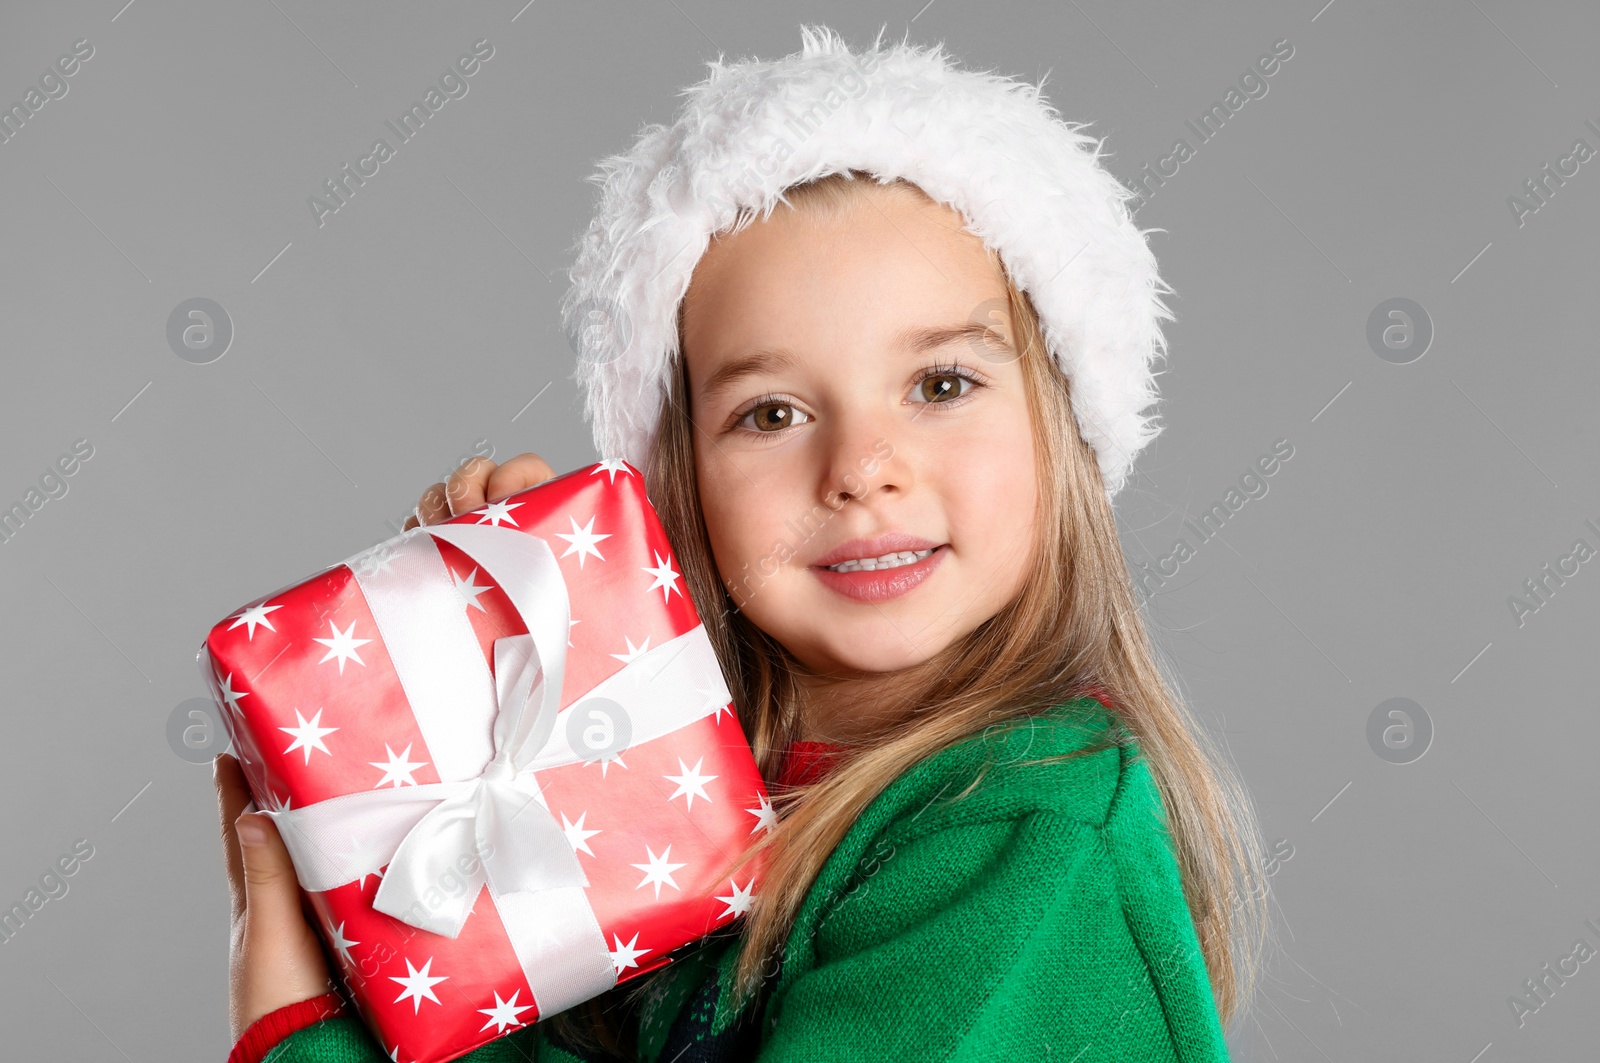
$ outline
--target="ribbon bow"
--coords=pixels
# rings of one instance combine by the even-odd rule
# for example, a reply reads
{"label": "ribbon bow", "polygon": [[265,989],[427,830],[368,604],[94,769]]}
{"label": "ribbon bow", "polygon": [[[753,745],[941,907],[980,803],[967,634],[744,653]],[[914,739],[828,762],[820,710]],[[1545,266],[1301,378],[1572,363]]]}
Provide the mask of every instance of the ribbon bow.
{"label": "ribbon bow", "polygon": [[[482,885],[488,883],[492,896],[589,884],[575,853],[546,806],[529,765],[553,732],[558,711],[564,639],[553,662],[541,654],[530,634],[497,638],[493,648],[498,710],[494,730],[495,754],[478,778],[462,783],[432,784],[437,791],[449,793],[406,834],[389,865],[373,902],[374,909],[436,933],[456,938]],[[446,895],[436,910],[428,904],[428,892],[457,874],[465,880],[466,890]],[[457,865],[461,853],[481,853],[481,860],[468,862],[470,870],[462,876]],[[534,655],[543,666],[536,681]]]}
{"label": "ribbon bow", "polygon": [[[546,803],[534,773],[596,757],[560,723],[570,610],[566,581],[548,542],[524,531],[487,524],[444,524],[404,533],[346,561],[365,598],[441,782],[348,793],[299,808],[271,810],[304,889],[320,893],[382,872],[373,908],[425,930],[457,938],[485,883],[543,1016],[588,999],[616,984],[617,973],[604,935],[586,893],[587,878],[570,843]],[[568,714],[603,707],[615,717],[617,749],[664,737],[726,706],[732,698],[703,625],[630,658],[628,665],[579,696]],[[451,542],[493,577],[527,625],[528,633],[494,640],[492,676],[436,538]]]}
{"label": "ribbon bow", "polygon": [[[539,762],[575,760],[559,751],[542,757],[553,744],[565,670],[570,605],[563,574],[547,542],[535,536],[493,526],[445,525],[431,531],[472,550],[474,559],[502,575],[503,585],[530,631],[494,640],[492,756],[475,777],[393,789],[356,792],[298,809],[271,811],[307,889],[331,888],[378,870],[363,864],[358,853],[334,854],[340,831],[369,845],[366,864],[393,852],[373,903],[375,909],[431,932],[457,937],[481,888],[487,882],[492,896],[589,885],[576,854],[545,803],[532,769]],[[416,657],[416,638],[438,617],[417,617],[429,604],[425,596],[385,626],[387,582],[407,584],[414,593],[428,586],[412,571],[432,562],[442,568],[437,549],[411,532],[387,544],[380,565],[359,564],[359,577],[405,686],[427,689],[451,682]],[[433,581],[456,599],[447,615],[466,624],[451,581]],[[470,714],[457,712],[456,727]]]}

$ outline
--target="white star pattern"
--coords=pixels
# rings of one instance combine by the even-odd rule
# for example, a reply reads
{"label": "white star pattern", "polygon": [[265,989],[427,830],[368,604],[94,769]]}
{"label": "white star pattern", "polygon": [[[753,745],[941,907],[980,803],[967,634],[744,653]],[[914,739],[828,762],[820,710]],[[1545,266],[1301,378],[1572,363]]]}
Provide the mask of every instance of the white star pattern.
{"label": "white star pattern", "polygon": [[643,655],[649,648],[650,638],[646,637],[643,643],[636,648],[630,638],[625,637],[627,648],[626,653],[614,653],[610,655],[626,664],[632,663],[635,659]]}
{"label": "white star pattern", "polygon": [[656,560],[656,567],[641,566],[642,571],[652,575],[655,581],[646,593],[658,588],[663,589],[664,603],[670,599],[670,594],[677,591],[681,596],[682,592],[676,585],[681,575],[670,567],[670,556],[664,559],[659,552],[652,551]]}
{"label": "white star pattern", "polygon": [[702,712],[706,709],[715,709],[715,722],[719,724],[724,711],[731,716],[735,716],[730,703],[726,698],[726,691],[718,689],[715,684],[704,686],[695,685],[694,690],[703,700]]}
{"label": "white star pattern", "polygon": [[233,630],[242,624],[247,625],[247,639],[253,641],[254,628],[259,624],[264,625],[268,630],[277,631],[266,615],[283,607],[276,605],[259,605],[244,610],[238,615],[227,630]]}
{"label": "white star pattern", "polygon": [[329,647],[328,651],[318,664],[337,659],[339,671],[342,676],[343,666],[347,658],[365,666],[365,662],[358,656],[357,648],[374,640],[370,639],[358,639],[353,636],[356,621],[352,620],[346,631],[340,631],[333,620],[328,620],[333,637],[327,638],[318,637],[313,640]]}
{"label": "white star pattern", "polygon": [[667,862],[671,848],[670,843],[659,857],[646,845],[649,863],[645,864],[630,864],[635,868],[646,872],[645,878],[635,887],[641,889],[650,884],[654,883],[655,897],[658,901],[661,887],[664,883],[676,890],[680,888],[672,878],[672,872],[688,865],[682,863],[674,864]]}
{"label": "white star pattern", "polygon": [[520,989],[517,989],[510,1000],[502,1000],[497,990],[494,993],[495,1003],[492,1008],[476,1009],[481,1013],[490,1017],[481,1029],[486,1030],[491,1026],[497,1026],[497,1033],[504,1033],[508,1027],[525,1025],[518,1017],[521,1012],[533,1009],[533,1005],[516,1006],[520,993]]}
{"label": "white star pattern", "polygon": [[387,762],[368,762],[372,767],[383,769],[384,775],[374,787],[375,790],[389,783],[396,788],[402,785],[418,785],[412,775],[415,769],[426,765],[429,762],[410,762],[408,758],[411,750],[411,743],[397,756],[386,741],[385,746]]}
{"label": "white star pattern", "polygon": [[341,922],[336,928],[329,920],[327,924],[330,939],[329,944],[339,955],[347,966],[354,966],[353,960],[349,952],[351,946],[360,945],[359,941],[349,940],[344,937],[345,922]]}
{"label": "white star pattern", "polygon": [[611,952],[612,960],[615,970],[619,975],[623,969],[638,967],[637,959],[654,950],[648,949],[638,949],[636,945],[638,937],[637,932],[627,944],[621,942],[620,936],[614,935],[615,948]]}
{"label": "white star pattern", "polygon": [[616,475],[620,472],[626,476],[633,474],[622,459],[608,459],[597,463],[597,467],[592,471],[590,475],[598,475],[602,473],[609,473],[609,482],[614,485]]}
{"label": "white star pattern", "polygon": [[759,808],[746,808],[745,811],[757,817],[757,822],[749,833],[754,834],[757,830],[765,828],[769,833],[776,829],[777,821],[775,810],[767,795],[763,794],[759,796]]}
{"label": "white star pattern", "polygon": [[451,569],[450,573],[457,591],[465,601],[468,608],[476,608],[483,612],[487,612],[486,608],[477,600],[480,595],[492,588],[493,584],[480,586],[475,584],[474,579],[478,572],[476,567],[463,579]]}
{"label": "white star pattern", "polygon": [[[244,765],[253,767],[260,759],[259,754],[252,735],[247,727],[228,727],[228,735],[239,758]],[[247,773],[248,778],[254,777]]]}
{"label": "white star pattern", "polygon": [[274,812],[289,811],[291,806],[291,799],[287,798],[281,799],[269,788],[266,793],[267,808],[266,810]]}
{"label": "white star pattern", "polygon": [[570,635],[572,627],[583,621],[580,620],[569,620],[569,635],[567,643],[569,647],[573,646]]}
{"label": "white star pattern", "polygon": [[296,727],[281,727],[277,728],[294,736],[295,740],[283,753],[288,754],[298,748],[303,750],[306,764],[310,761],[312,751],[317,750],[332,755],[322,740],[324,736],[336,732],[339,728],[320,726],[320,717],[323,710],[319,708],[313,718],[308,722],[297,707],[295,711],[298,723]]}
{"label": "white star pattern", "polygon": [[739,887],[736,880],[729,879],[734,892],[728,896],[717,896],[713,899],[725,902],[729,905],[728,911],[724,912],[720,918],[726,919],[746,914],[752,908],[754,879],[752,878],[750,884],[743,888]]}
{"label": "white star pattern", "polygon": [[250,695],[246,691],[236,691],[231,688],[232,673],[230,672],[227,677],[220,685],[220,693],[229,708],[236,714],[242,718],[244,715],[237,699]]}
{"label": "white star pattern", "polygon": [[622,768],[628,771],[628,766],[622,758],[622,750],[617,750],[612,752],[600,754],[591,759],[586,758],[582,761],[586,765],[597,763],[601,766],[603,780],[607,777],[607,770],[610,763],[616,763]]}
{"label": "white star pattern", "polygon": [[521,507],[524,503],[510,503],[503,501],[492,503],[485,507],[482,515],[477,523],[489,523],[496,527],[500,526],[502,520],[514,527],[519,527],[516,520],[510,514],[510,510]]}
{"label": "white star pattern", "polygon": [[602,832],[598,830],[585,830],[584,823],[587,813],[581,814],[576,824],[572,823],[564,813],[562,813],[563,829],[569,843],[575,852],[582,852],[592,856],[596,856],[587,845],[587,839]]}
{"label": "white star pattern", "polygon": [[703,760],[702,756],[692,769],[686,767],[683,760],[679,757],[679,765],[683,775],[663,777],[678,784],[678,789],[668,798],[669,802],[682,794],[686,797],[687,810],[692,810],[692,801],[695,796],[700,796],[709,803],[713,800],[705,793],[704,784],[719,777],[717,776],[701,775],[700,771]]}
{"label": "white star pattern", "polygon": [[580,567],[582,570],[586,556],[591,554],[601,561],[606,560],[597,548],[597,544],[603,539],[611,537],[610,533],[594,533],[593,528],[595,518],[591,517],[586,526],[579,528],[574,517],[569,517],[573,533],[556,533],[557,536],[568,541],[570,545],[560,557],[564,558],[574,553],[578,555]]}
{"label": "white star pattern", "polygon": [[403,992],[394,1002],[398,1003],[408,998],[414,999],[414,1015],[420,1011],[420,1003],[425,998],[442,1005],[431,987],[443,981],[447,980],[448,976],[431,976],[430,971],[433,960],[429,959],[420,970],[416,969],[409,958],[405,958],[409,976],[387,976],[404,987]]}

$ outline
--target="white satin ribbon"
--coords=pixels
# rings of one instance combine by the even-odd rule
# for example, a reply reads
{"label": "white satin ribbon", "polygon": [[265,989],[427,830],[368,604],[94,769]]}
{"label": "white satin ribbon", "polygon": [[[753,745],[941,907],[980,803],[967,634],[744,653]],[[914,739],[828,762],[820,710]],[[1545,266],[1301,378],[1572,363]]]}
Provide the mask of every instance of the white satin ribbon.
{"label": "white satin ribbon", "polygon": [[[561,722],[595,698],[619,703],[631,746],[663,736],[721,708],[731,699],[703,625],[646,652],[560,712],[571,605],[560,566],[546,541],[524,532],[492,525],[447,524],[412,530],[349,560],[443,782],[351,793],[299,808],[270,812],[291,854],[299,880],[308,891],[324,891],[384,870],[373,908],[425,930],[456,938],[483,886],[487,885],[543,1016],[590,998],[616,983],[610,952],[584,891],[588,880],[568,839],[545,802],[534,771],[580,762],[586,751],[574,749]],[[457,545],[494,578],[524,619],[529,634],[496,639],[492,677],[434,536]]]}

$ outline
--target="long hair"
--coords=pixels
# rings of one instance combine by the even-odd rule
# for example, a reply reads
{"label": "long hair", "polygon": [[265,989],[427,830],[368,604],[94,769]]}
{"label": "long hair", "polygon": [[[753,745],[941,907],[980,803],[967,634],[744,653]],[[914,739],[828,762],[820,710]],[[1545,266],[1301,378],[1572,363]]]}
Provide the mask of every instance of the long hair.
{"label": "long hair", "polygon": [[[730,874],[763,855],[763,886],[738,928],[734,1006],[752,1005],[771,982],[798,909],[833,850],[887,784],[924,759],[989,727],[1093,693],[1113,712],[1112,741],[1131,744],[1145,760],[1159,788],[1183,886],[1221,1020],[1227,1025],[1249,1001],[1259,976],[1269,923],[1259,830],[1249,796],[1167,682],[1145,628],[1094,452],[1076,428],[1068,379],[1047,354],[1035,309],[1002,265],[1014,338],[1032,411],[1041,517],[1027,577],[1016,599],[965,637],[908,671],[905,698],[860,745],[847,749],[820,781],[772,795],[778,824],[729,867]],[[742,614],[715,566],[699,502],[680,301],[677,354],[653,452],[644,471],[651,497],[734,697],[735,708],[764,777],[775,779],[788,743],[799,735],[797,676],[805,667]],[[623,1018],[662,972],[653,972],[549,1020],[565,1039],[627,1059],[635,1052]],[[870,183],[853,171],[831,174],[787,189],[783,198],[794,210],[841,211]],[[845,502],[836,495],[818,508],[823,522]],[[924,195],[913,183],[898,180],[879,186]]]}

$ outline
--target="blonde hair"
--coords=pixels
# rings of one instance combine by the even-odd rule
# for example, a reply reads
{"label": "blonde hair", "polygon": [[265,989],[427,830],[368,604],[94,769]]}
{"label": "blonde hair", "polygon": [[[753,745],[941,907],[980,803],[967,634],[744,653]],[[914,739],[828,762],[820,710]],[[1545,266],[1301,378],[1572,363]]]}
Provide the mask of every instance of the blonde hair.
{"label": "blonde hair", "polygon": [[[1022,591],[1011,603],[964,638],[909,671],[905,703],[860,745],[846,751],[822,780],[772,796],[779,823],[728,869],[732,875],[761,853],[767,862],[761,889],[739,930],[734,1007],[750,1005],[776,970],[796,913],[828,857],[887,783],[938,751],[995,725],[1092,693],[1106,703],[1117,723],[1109,741],[1136,744],[1159,787],[1187,901],[1223,1024],[1231,1022],[1255,991],[1269,924],[1260,835],[1249,797],[1167,683],[1146,633],[1094,453],[1075,427],[1068,381],[1045,350],[1034,306],[1005,274],[1013,338],[1026,382],[1034,429],[1042,529]],[[698,497],[683,328],[684,304],[678,310],[679,351],[645,478],[702,622],[718,654],[741,721],[764,777],[775,779],[788,743],[799,735],[794,675],[804,667],[737,609],[715,567]],[[652,972],[549,1020],[567,1040],[629,1059],[635,1050],[620,1010],[635,1006],[661,972]],[[872,183],[855,171],[831,174],[786,190],[785,200],[794,210],[842,211]],[[924,195],[914,184],[898,180],[882,186]]]}

